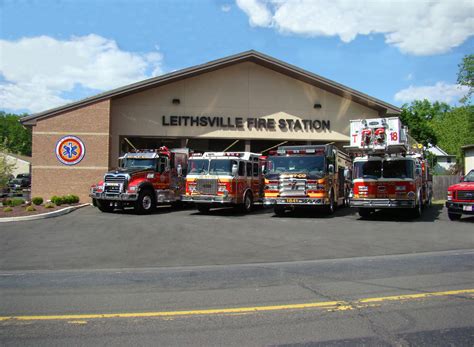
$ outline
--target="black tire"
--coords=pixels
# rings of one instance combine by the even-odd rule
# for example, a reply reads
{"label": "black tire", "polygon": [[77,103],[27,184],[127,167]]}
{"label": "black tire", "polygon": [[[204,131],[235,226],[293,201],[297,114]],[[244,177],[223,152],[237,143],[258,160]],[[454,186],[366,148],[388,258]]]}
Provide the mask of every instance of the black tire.
{"label": "black tire", "polygon": [[252,193],[248,192],[247,192],[244,197],[243,203],[241,207],[242,212],[244,213],[248,213],[252,211],[253,207],[253,198]]}
{"label": "black tire", "polygon": [[329,198],[329,204],[326,208],[326,213],[330,215],[334,214],[335,210],[336,210],[337,202],[335,201],[334,194],[333,190],[331,188]]}
{"label": "black tire", "polygon": [[275,205],[274,210],[275,215],[279,217],[281,217],[285,215],[285,207],[283,206]]}
{"label": "black tire", "polygon": [[150,189],[145,189],[140,191],[137,201],[135,203],[135,212],[138,214],[149,214],[155,211],[156,207],[156,201],[155,196],[152,190]]}
{"label": "black tire", "polygon": [[448,211],[448,216],[451,221],[456,221],[461,219],[462,214],[449,212],[449,209]]}
{"label": "black tire", "polygon": [[370,218],[371,215],[373,211],[371,210],[373,209],[365,208],[359,208],[358,211],[360,217],[366,219]]}
{"label": "black tire", "polygon": [[115,207],[113,202],[106,200],[101,200],[97,199],[96,201],[96,205],[98,209],[102,212],[106,213],[110,213],[114,211]]}
{"label": "black tire", "polygon": [[209,213],[210,207],[210,205],[209,204],[205,204],[200,203],[196,204],[197,208],[200,213],[205,214]]}
{"label": "black tire", "polygon": [[418,203],[412,211],[412,214],[413,218],[417,218],[421,217],[423,208],[423,201],[420,193],[418,196]]}
{"label": "black tire", "polygon": [[175,209],[182,209],[184,207],[184,203],[181,201],[175,201],[171,203],[171,207]]}

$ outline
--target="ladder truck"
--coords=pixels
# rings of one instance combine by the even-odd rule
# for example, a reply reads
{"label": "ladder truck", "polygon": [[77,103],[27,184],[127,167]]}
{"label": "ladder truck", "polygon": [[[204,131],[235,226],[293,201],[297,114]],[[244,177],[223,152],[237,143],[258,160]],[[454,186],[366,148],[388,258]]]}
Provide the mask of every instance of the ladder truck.
{"label": "ladder truck", "polygon": [[421,217],[423,206],[431,205],[432,195],[432,178],[428,162],[424,157],[422,151],[422,146],[416,143],[409,137],[407,128],[403,125],[398,117],[389,117],[385,118],[350,120],[350,145],[345,147],[346,151],[354,156],[352,174],[352,188],[349,200],[350,206],[358,209],[359,215],[363,218],[369,218],[376,209],[405,209],[414,217]]}

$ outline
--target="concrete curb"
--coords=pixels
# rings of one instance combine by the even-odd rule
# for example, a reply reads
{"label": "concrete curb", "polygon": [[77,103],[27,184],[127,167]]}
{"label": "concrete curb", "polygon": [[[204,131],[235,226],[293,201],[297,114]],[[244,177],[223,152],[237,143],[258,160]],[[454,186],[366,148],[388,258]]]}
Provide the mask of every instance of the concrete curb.
{"label": "concrete curb", "polygon": [[92,204],[88,203],[87,203],[75,206],[71,206],[58,210],[50,212],[39,214],[28,216],[24,216],[5,218],[0,218],[0,223],[6,222],[29,221],[50,218],[55,217],[67,214],[75,210],[86,206],[90,206]]}

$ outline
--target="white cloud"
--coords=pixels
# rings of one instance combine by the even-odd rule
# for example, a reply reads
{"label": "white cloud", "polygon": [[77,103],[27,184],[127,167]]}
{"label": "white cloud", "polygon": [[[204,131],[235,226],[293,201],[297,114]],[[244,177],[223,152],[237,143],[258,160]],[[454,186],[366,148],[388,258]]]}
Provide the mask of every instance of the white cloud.
{"label": "white cloud", "polygon": [[357,35],[383,34],[387,44],[393,45],[405,53],[416,55],[428,55],[445,53],[451,49],[460,45],[469,37],[474,34],[474,2],[470,0],[459,0],[455,2],[444,0],[434,0],[428,1],[418,0],[376,1],[350,0],[295,0],[291,1],[277,0],[236,0],[237,4],[249,17],[249,21],[251,26],[272,27],[281,32],[311,36],[338,36],[344,42],[349,42],[355,39]]}
{"label": "white cloud", "polygon": [[448,103],[457,103],[462,97],[466,95],[469,89],[467,86],[462,86],[454,84],[448,84],[444,82],[437,82],[434,86],[411,86],[396,93],[394,97],[395,100],[400,102],[407,103],[416,100],[421,100],[426,99],[432,102],[436,101]]}
{"label": "white cloud", "polygon": [[231,10],[231,6],[229,4],[225,4],[221,6],[221,11],[225,12],[229,12]]}
{"label": "white cloud", "polygon": [[258,0],[236,0],[237,5],[249,16],[249,21],[251,26],[263,26],[265,27],[270,25],[272,20],[272,14],[268,8],[266,4]]}
{"label": "white cloud", "polygon": [[124,51],[120,49],[115,41],[94,34],[86,36],[76,37],[62,41],[46,36],[24,38],[18,41],[12,41],[0,40],[0,49],[2,56],[0,63],[0,73],[5,81],[0,84],[0,103],[5,109],[18,110],[26,109],[32,112],[41,111],[73,101],[61,97],[62,93],[71,91],[78,87],[100,91],[111,89],[161,74],[162,53],[154,52],[143,54]]}

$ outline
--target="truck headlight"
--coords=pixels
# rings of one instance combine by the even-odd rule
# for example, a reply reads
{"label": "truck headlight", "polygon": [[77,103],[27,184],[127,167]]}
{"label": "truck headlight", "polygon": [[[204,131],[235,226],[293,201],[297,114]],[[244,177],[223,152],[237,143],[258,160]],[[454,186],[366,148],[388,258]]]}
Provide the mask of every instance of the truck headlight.
{"label": "truck headlight", "polygon": [[136,192],[137,190],[137,186],[129,186],[128,189],[128,191],[132,192]]}
{"label": "truck headlight", "polygon": [[453,196],[453,192],[452,191],[448,191],[447,194],[447,199],[448,201],[452,201]]}
{"label": "truck headlight", "polygon": [[269,185],[265,186],[265,190],[277,190],[279,189],[278,184],[267,184]]}

